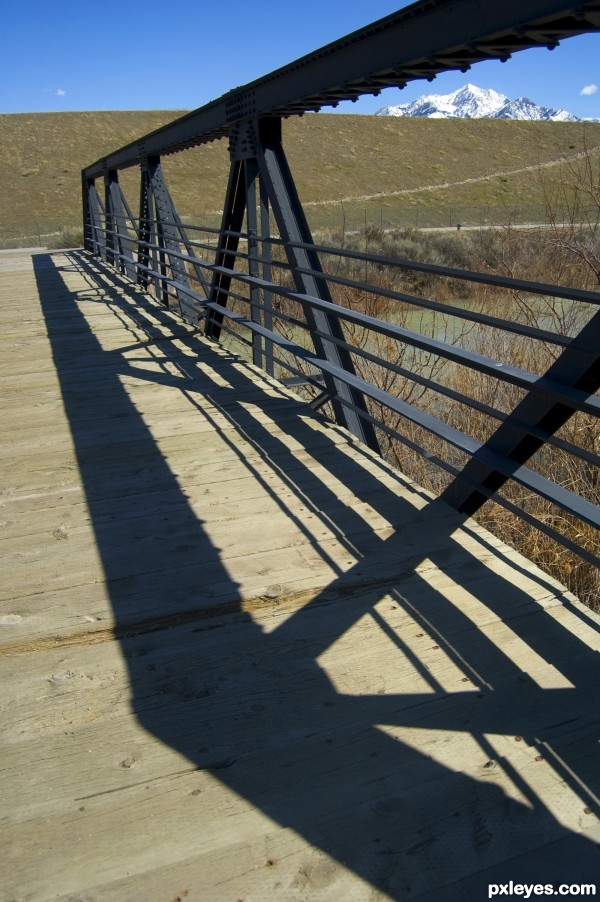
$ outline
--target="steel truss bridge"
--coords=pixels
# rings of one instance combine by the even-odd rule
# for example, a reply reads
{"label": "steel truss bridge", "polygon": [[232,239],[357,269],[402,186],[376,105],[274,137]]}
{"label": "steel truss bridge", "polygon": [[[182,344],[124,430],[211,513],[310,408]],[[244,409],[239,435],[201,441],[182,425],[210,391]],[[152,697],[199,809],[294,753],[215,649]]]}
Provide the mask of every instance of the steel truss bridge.
{"label": "steel truss bridge", "polygon": [[[422,0],[230,93],[95,162],[83,170],[85,248],[146,288],[215,340],[225,328],[244,332],[255,363],[271,374],[285,372],[288,384],[304,382],[319,387],[313,406],[329,403],[335,419],[372,449],[379,450],[382,430],[390,434],[389,419],[406,418],[470,459],[468,465],[457,469],[455,452],[434,462],[454,477],[442,497],[461,512],[472,514],[491,496],[515,510],[498,492],[508,479],[547,499],[564,512],[598,528],[600,521],[597,506],[524,466],[547,441],[595,467],[599,457],[554,436],[576,410],[598,416],[600,401],[594,395],[600,385],[600,312],[574,338],[480,313],[471,313],[393,290],[385,293],[387,298],[542,342],[555,346],[556,360],[544,374],[531,373],[418,334],[332,302],[332,283],[377,296],[378,288],[362,280],[336,275],[341,261],[422,272],[511,291],[598,306],[598,293],[446,268],[315,245],[283,148],[281,120],[419,79],[431,80],[442,71],[468,68],[485,59],[508,60],[513,53],[540,47],[552,50],[561,39],[600,30],[600,4],[595,0],[574,5],[554,0],[511,0],[499,4],[472,1]],[[223,138],[228,141],[231,164],[220,230],[184,225],[173,203],[163,173],[160,157]],[[510,415],[484,405],[355,347],[348,339],[348,327],[358,327],[400,346],[409,346],[519,387],[525,396]],[[360,376],[357,355],[441,395],[476,409],[497,426],[483,444]],[[140,207],[135,213],[119,186],[119,171],[134,165],[140,168]],[[292,310],[293,341],[274,327],[274,305]],[[538,524],[543,531],[558,535],[548,523]],[[587,549],[582,552],[598,564],[598,558]],[[103,200],[96,182],[103,181]]]}
{"label": "steel truss bridge", "polygon": [[[471,518],[488,499],[554,541],[564,560],[598,567],[600,293],[318,244],[313,238],[282,143],[282,119],[418,79],[600,30],[600,0],[422,0],[174,121],[82,170],[85,251],[0,253],[1,427],[0,639],[2,802],[0,825],[3,898],[116,900],[177,899],[455,902],[505,895],[594,895],[600,870],[598,664],[600,617],[547,574]],[[182,222],[166,183],[162,158],[205,143],[228,140],[230,163],[220,229]],[[384,458],[406,454],[439,478],[441,500]],[[406,290],[406,275],[444,287],[443,299]],[[139,207],[122,190],[121,172],[139,167]],[[577,328],[551,329],[541,312],[572,311]],[[452,299],[474,287],[493,299],[479,310]],[[509,355],[516,342],[542,364],[527,369]],[[417,324],[429,316],[453,322],[441,335]],[[538,464],[549,448],[562,463],[551,475]],[[516,316],[515,298],[531,316]]]}

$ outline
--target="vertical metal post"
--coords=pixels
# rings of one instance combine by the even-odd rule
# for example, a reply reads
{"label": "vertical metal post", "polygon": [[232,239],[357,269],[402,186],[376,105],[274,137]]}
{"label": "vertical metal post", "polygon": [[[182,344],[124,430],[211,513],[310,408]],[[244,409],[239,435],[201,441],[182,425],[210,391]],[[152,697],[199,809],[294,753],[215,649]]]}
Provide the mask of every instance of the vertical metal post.
{"label": "vertical metal post", "polygon": [[161,179],[160,157],[148,157],[148,170],[155,217],[152,222],[153,250],[153,270],[159,273],[162,278],[156,278],[155,285],[157,296],[165,307],[169,307],[169,291],[166,281],[168,277],[167,264],[167,257],[165,253],[165,237],[158,205],[158,199],[156,195],[156,184],[160,185]]}
{"label": "vertical metal post", "polygon": [[[248,238],[248,270],[250,275],[256,277],[260,275],[256,184],[258,175],[258,166],[255,159],[246,159],[245,166],[246,197],[247,201],[246,210],[246,219]],[[258,286],[252,285],[250,289],[250,310],[252,322],[261,323],[261,292]],[[252,339],[253,363],[259,367],[263,365],[263,342],[260,335],[253,333]]]}
{"label": "vertical metal post", "polygon": [[[159,259],[161,274],[175,282],[174,290],[179,312],[183,318],[194,325],[198,325],[200,314],[198,304],[181,288],[189,288],[190,284],[185,261],[180,258],[183,229],[165,181],[159,156],[148,157],[148,167],[151,186],[156,208],[157,237],[160,246]],[[162,300],[166,307],[169,303],[169,291],[166,279],[162,279]],[[185,247],[190,245],[186,238]]]}
{"label": "vertical metal post", "polygon": [[133,244],[128,233],[125,209],[126,202],[121,191],[116,170],[108,170],[106,174],[107,214],[107,222],[111,223],[110,227],[113,233],[108,236],[107,244],[110,246],[113,265],[122,273],[126,274],[132,281],[135,277],[135,272],[133,254]]}
{"label": "vertical metal post", "polygon": [[[215,257],[215,265],[233,269],[235,265],[235,257],[239,244],[239,234],[242,229],[246,205],[245,172],[242,160],[233,160],[231,165],[218,245]],[[225,273],[214,272],[209,295],[210,301],[225,306],[232,278]],[[213,340],[219,340],[223,316],[211,311],[206,321],[205,334]]]}
{"label": "vertical metal post", "polygon": [[[331,302],[331,298],[325,278],[318,275],[322,272],[318,255],[314,249],[297,246],[314,243],[281,143],[281,121],[278,117],[258,120],[258,160],[260,175],[265,184],[271,207],[277,222],[281,238],[286,242],[286,251],[298,291]],[[368,413],[365,397],[360,392],[341,381],[325,375],[326,388],[331,400],[336,420],[372,449],[381,453],[373,425],[360,415],[360,411]],[[314,309],[306,302],[304,313],[317,355],[325,359],[351,374],[355,373],[351,354],[329,338],[343,341],[344,337],[340,321],[334,314]],[[300,270],[311,270],[317,275],[310,275]]]}
{"label": "vertical metal post", "polygon": [[[84,250],[93,253],[94,251],[91,226],[91,214],[89,204],[89,189],[91,184],[93,184],[93,180],[86,177],[82,171],[82,214],[83,236],[83,242]],[[38,235],[39,233],[39,225],[38,227]]]}
{"label": "vertical metal post", "polygon": [[105,217],[104,231],[105,253],[106,262],[113,266],[115,265],[115,253],[116,245],[114,232],[115,224],[113,213],[113,199],[111,194],[110,171],[105,170],[104,175],[104,195]]}
{"label": "vertical metal post", "polygon": [[[270,282],[272,274],[271,259],[270,226],[269,206],[268,195],[264,182],[259,179],[260,189],[260,213],[261,245],[262,277],[266,282]],[[267,329],[273,332],[273,308],[272,291],[265,289],[263,293],[263,314],[264,324]],[[274,376],[274,358],[272,341],[267,340],[265,344],[265,359],[264,366],[266,371],[270,376]]]}
{"label": "vertical metal post", "polygon": [[101,215],[102,207],[95,184],[94,179],[86,179],[86,203],[88,223],[88,229],[87,234],[91,252],[97,256],[105,257],[104,243],[102,237],[102,222]]}
{"label": "vertical metal post", "polygon": [[147,290],[150,280],[150,274],[142,267],[149,267],[151,258],[150,245],[152,237],[152,199],[150,177],[147,162],[147,158],[143,158],[140,167],[140,184],[138,249],[137,262],[137,283]]}
{"label": "vertical metal post", "polygon": [[[249,275],[270,279],[269,215],[268,198],[261,180],[256,153],[256,130],[253,123],[247,122],[232,128],[229,148],[232,161],[215,264],[231,269],[235,269],[239,244],[239,235],[243,228],[245,215],[248,247],[247,259]],[[256,285],[250,285],[250,316],[253,321],[272,328],[272,300],[270,292],[265,292]],[[252,354],[255,365],[264,367],[272,376],[273,372],[273,355],[272,342],[267,341],[257,334],[252,335]],[[211,300],[222,305],[227,305],[232,278],[230,274],[215,272],[210,293]],[[223,319],[222,314],[211,312],[206,327],[206,334],[215,340],[219,338]]]}

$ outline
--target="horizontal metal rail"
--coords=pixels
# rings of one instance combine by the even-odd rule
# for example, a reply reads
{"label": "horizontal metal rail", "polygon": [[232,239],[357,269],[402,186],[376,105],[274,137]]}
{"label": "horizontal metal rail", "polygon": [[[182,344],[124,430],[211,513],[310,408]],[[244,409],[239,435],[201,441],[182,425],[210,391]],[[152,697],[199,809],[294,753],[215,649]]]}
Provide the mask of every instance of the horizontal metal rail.
{"label": "horizontal metal rail", "polygon": [[[221,266],[195,253],[199,245],[206,251],[212,247],[190,239],[192,254],[183,250],[170,252],[186,265],[192,281],[196,281],[192,271],[200,266],[206,274],[226,274],[239,289],[229,288],[222,299],[210,301],[204,292],[179,282],[166,272],[159,272],[146,265],[140,267],[166,287],[176,310],[178,295],[185,294],[205,316],[212,312],[222,317],[230,334],[251,348],[253,334],[279,351],[274,357],[281,371],[294,374],[293,379],[322,392],[325,373],[363,393],[380,407],[398,415],[402,421],[411,423],[463,454],[480,460],[530,492],[547,500],[565,513],[600,530],[600,507],[527,466],[519,466],[430,412],[413,405],[314,354],[301,343],[265,326],[248,315],[251,304],[249,290],[257,289],[298,305],[307,303],[332,314],[345,325],[355,325],[371,335],[379,335],[394,341],[398,347],[409,347],[540,395],[596,418],[600,417],[600,400],[597,396],[537,374],[347,307],[307,295],[272,280],[267,281],[238,267],[248,263],[248,251],[234,251],[235,267]],[[476,323],[480,327],[500,329],[560,348],[572,347],[576,339],[498,317],[464,311],[452,305],[398,292],[334,273],[310,271],[322,279],[362,292],[367,292]],[[511,416],[404,365],[399,365],[345,339],[333,339],[355,356],[439,395],[502,423]],[[427,263],[426,272],[443,279],[454,278],[488,284],[498,289],[516,290],[600,306],[599,293],[456,270]],[[450,457],[445,459],[397,431],[371,410],[366,414],[345,400],[359,416],[367,417],[373,425],[419,453],[448,473],[457,474],[460,470]],[[517,421],[516,426],[527,430],[543,444],[547,444],[598,469],[600,456],[535,426]],[[321,253],[371,264],[423,271],[423,265],[378,255],[320,245]],[[544,523],[535,522],[542,531],[582,554],[584,558],[600,565],[600,559]],[[278,318],[298,335],[307,326],[298,315],[279,310]],[[508,509],[531,521],[530,514],[488,489],[483,492]],[[132,238],[150,254],[164,250],[159,242],[145,242]],[[271,261],[285,273],[290,274],[290,266],[280,261]],[[103,228],[105,240],[119,231]],[[264,242],[274,247],[281,243],[271,236]],[[236,237],[246,241],[250,236],[243,230]],[[581,353],[589,351],[585,341]],[[240,303],[247,312],[238,310]]]}
{"label": "horizontal metal rail", "polygon": [[[223,274],[244,284],[271,291],[288,300],[308,303],[312,306],[328,312],[346,322],[366,328],[372,332],[436,355],[511,384],[546,395],[572,408],[600,416],[600,398],[590,396],[585,392],[556,383],[549,379],[466,349],[458,347],[351,309],[307,295],[238,270],[217,265],[198,257],[179,252],[171,252],[173,256],[184,262],[198,264],[209,272]],[[508,331],[520,331],[517,324],[495,317],[475,317],[467,313],[463,318],[499,327],[503,326]],[[573,339],[565,339],[542,330],[526,329],[522,334],[568,346],[573,343]],[[162,277],[171,288],[183,291],[208,310],[212,306],[200,295],[174,280]],[[600,296],[587,291],[588,302],[600,304]],[[363,291],[365,284],[347,279],[343,282]],[[389,297],[392,293],[369,286],[370,291]],[[458,317],[460,308],[450,307],[447,312]],[[337,277],[320,272],[319,276],[336,281]],[[148,248],[161,251],[160,245],[146,244]],[[397,299],[405,300],[410,296],[394,293]],[[240,295],[228,292],[236,300],[247,299]],[[504,287],[510,287],[510,279],[502,279]],[[230,311],[227,316],[234,321],[240,322]],[[442,304],[436,304],[434,309],[444,312]],[[424,301],[423,308],[432,307],[432,302]],[[555,287],[553,292],[554,296],[561,296]],[[353,346],[343,343],[348,350],[353,350]],[[219,313],[223,313],[221,306],[217,305]],[[411,298],[416,304],[420,299]]]}
{"label": "horizontal metal rail", "polygon": [[[421,0],[228,94],[96,161],[82,171],[85,249],[213,340],[225,340],[273,377],[303,393],[313,408],[324,412],[374,451],[397,457],[407,449],[425,461],[421,472],[434,483],[442,498],[463,514],[474,514],[490,499],[595,566],[600,566],[600,449],[595,441],[600,413],[600,294],[596,292],[315,243],[282,144],[281,119],[409,82],[492,58],[506,60],[514,52],[535,47],[554,48],[561,39],[600,30],[600,0],[584,0],[576,5],[560,0]],[[220,229],[183,223],[170,196],[160,157],[226,137],[229,143],[230,167]],[[119,184],[119,170],[138,164],[140,168],[139,207],[135,215]],[[579,325],[574,329],[544,320],[543,303],[556,313],[568,305]],[[406,286],[418,281],[444,285],[444,296]],[[487,304],[473,310],[463,301],[480,289]],[[447,323],[442,334],[415,321],[414,317]],[[105,185],[102,199],[95,184],[99,178]],[[519,318],[515,297],[528,315]],[[493,351],[484,344],[502,339]]]}

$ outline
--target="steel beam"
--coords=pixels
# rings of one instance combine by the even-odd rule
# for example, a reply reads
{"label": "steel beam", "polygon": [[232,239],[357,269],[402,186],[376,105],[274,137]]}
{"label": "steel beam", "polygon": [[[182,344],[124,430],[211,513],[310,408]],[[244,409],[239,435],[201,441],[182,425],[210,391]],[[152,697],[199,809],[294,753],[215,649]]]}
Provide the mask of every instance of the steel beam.
{"label": "steel beam", "polygon": [[[149,157],[147,162],[150,184],[155,207],[157,239],[164,252],[160,254],[161,262],[161,274],[166,277],[168,268],[175,283],[185,288],[190,288],[190,281],[185,264],[180,255],[182,243],[187,251],[191,251],[191,246],[187,238],[164,179],[161,162],[158,157]],[[190,298],[190,294],[175,287],[175,292],[180,313],[185,320],[197,326],[200,318],[199,308]],[[163,279],[163,303],[168,304],[167,286]]]}
{"label": "steel beam", "polygon": [[[259,179],[260,228],[261,232],[261,257],[262,279],[267,283],[271,282],[272,277],[271,254],[272,254],[270,220],[270,213],[268,195],[264,182]],[[263,288],[263,319],[266,330],[273,331],[273,302],[272,291],[268,288]],[[264,367],[269,376],[274,376],[275,370],[274,363],[273,344],[268,339],[265,344],[265,352]]]}
{"label": "steel beam", "polygon": [[86,190],[87,202],[88,227],[90,232],[90,239],[93,254],[106,260],[106,253],[104,229],[102,221],[103,208],[95,183],[94,179],[86,179],[87,191]]}
{"label": "steel beam", "polygon": [[106,260],[110,265],[115,266],[115,262],[118,262],[118,257],[115,253],[116,247],[115,224],[113,215],[111,191],[111,176],[117,179],[117,174],[116,170],[111,170],[104,173],[104,197],[105,219],[105,246]]}
{"label": "steel beam", "polygon": [[87,177],[98,177],[105,170],[138,164],[144,155],[161,155],[225,137],[233,125],[253,117],[293,115],[379,91],[382,86],[404,86],[408,81],[432,77],[444,71],[459,69],[466,71],[472,64],[491,58],[507,59],[512,53],[534,47],[555,47],[559,40],[584,33],[600,31],[600,0],[583,0],[577,3],[560,0],[422,0],[311,53],[251,83],[239,88],[101,159],[84,170]]}
{"label": "steel beam", "polygon": [[[260,184],[261,230],[265,229],[267,208],[273,213],[288,259],[309,333],[317,356],[354,376],[355,371],[352,357],[346,347],[339,318],[332,311],[318,307],[318,300],[333,306],[327,283],[323,275],[318,255],[312,248],[312,237],[281,142],[281,119],[246,120],[241,127],[233,129],[230,143],[231,167],[221,230],[220,246],[217,252],[210,301],[223,307],[227,306],[227,298],[236,265],[239,236],[246,218],[249,247],[248,254],[249,278],[239,275],[250,287],[251,320],[258,321],[258,293],[259,255],[254,245],[258,231],[256,181]],[[375,451],[380,451],[375,431],[370,421],[364,394],[342,381],[326,373],[326,400],[331,401],[336,421]],[[205,330],[207,336],[216,340],[220,336],[223,314],[219,311],[210,311]],[[253,361],[264,366],[262,345],[258,331],[253,339]]]}
{"label": "steel beam", "polygon": [[82,181],[84,248],[96,256],[100,255],[102,225],[100,214],[100,206],[94,179],[83,176]]}
{"label": "steel beam", "polygon": [[[575,412],[573,407],[555,401],[550,397],[531,390],[477,453],[470,459],[461,472],[439,498],[462,513],[472,515],[509,480],[511,467],[515,471],[531,458],[545,443]],[[598,311],[544,374],[544,379],[565,387],[578,389],[591,397],[600,389],[600,311]],[[491,454],[501,456],[508,461],[509,470],[501,472],[480,458]],[[474,490],[472,486],[483,486],[487,492]],[[596,348],[596,353],[589,352],[592,347]],[[533,434],[540,431],[544,437]]]}
{"label": "steel beam", "polygon": [[127,226],[126,203],[120,187],[117,170],[108,170],[105,174],[106,246],[107,244],[107,261],[131,279],[135,280],[135,268],[133,250],[133,242],[129,236]]}
{"label": "steel beam", "polygon": [[129,228],[134,224],[131,215],[127,202],[122,192],[118,179],[118,172],[114,170],[109,172],[110,180],[110,191],[112,215],[115,231],[113,247],[118,257],[118,269],[134,282],[136,275],[134,256],[135,243],[129,235]]}
{"label": "steel beam", "polygon": [[[257,157],[259,170],[285,249],[298,292],[332,303],[325,277],[318,277],[322,271],[318,255],[311,247],[312,237],[281,142],[281,119],[264,119],[256,123]],[[318,308],[309,303],[302,303],[303,311],[317,355],[354,375],[354,365],[350,353],[336,342],[344,342],[344,337],[339,318],[333,313]],[[340,381],[326,375],[326,391],[332,404],[336,420],[367,445],[379,453],[379,446],[374,429],[368,419],[360,416],[360,412],[368,414],[363,394]],[[307,269],[311,271],[310,275],[305,274]]]}
{"label": "steel beam", "polygon": [[152,242],[152,205],[150,177],[147,164],[147,159],[144,159],[140,167],[140,187],[138,227],[139,231],[139,238],[137,262],[137,283],[146,289],[150,282],[150,277],[146,269],[150,262],[150,251],[149,247]]}
{"label": "steel beam", "polygon": [[[260,274],[260,255],[261,251],[258,237],[257,184],[259,180],[259,168],[255,159],[246,159],[244,163],[246,187],[246,222],[248,238],[248,271],[251,276],[258,278]],[[261,289],[255,284],[250,286],[250,310],[252,322],[262,323],[261,306]],[[257,333],[252,333],[252,342],[253,363],[259,367],[264,366],[263,338]]]}
{"label": "steel beam", "polygon": [[[216,266],[233,270],[235,266],[236,254],[239,244],[239,235],[243,226],[247,198],[245,172],[243,160],[234,159],[231,164],[222,219],[219,242],[215,259]],[[231,283],[231,275],[215,271],[213,275],[209,296],[211,302],[226,306],[228,293]],[[214,340],[219,340],[223,316],[219,313],[210,312],[205,327],[205,335]]]}

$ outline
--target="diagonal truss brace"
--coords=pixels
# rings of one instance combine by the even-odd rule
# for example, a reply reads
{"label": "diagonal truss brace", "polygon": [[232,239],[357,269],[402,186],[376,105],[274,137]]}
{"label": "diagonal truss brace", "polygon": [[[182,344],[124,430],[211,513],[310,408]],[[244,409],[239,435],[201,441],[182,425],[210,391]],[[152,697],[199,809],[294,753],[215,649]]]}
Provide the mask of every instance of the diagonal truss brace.
{"label": "diagonal truss brace", "polygon": [[139,231],[139,239],[137,261],[137,283],[147,290],[152,279],[156,292],[160,294],[160,286],[158,278],[150,276],[150,270],[157,272],[156,235],[156,225],[154,217],[154,203],[151,180],[146,158],[143,158],[140,169],[140,191],[138,227]]}
{"label": "diagonal truss brace", "polygon": [[[460,473],[439,498],[462,513],[471,516],[487,501],[491,493],[495,493],[509,480],[509,475],[501,473],[480,458],[489,452],[504,456],[513,464],[515,471],[533,456],[545,443],[545,439],[531,433],[535,431],[551,436],[573,415],[575,409],[531,390],[484,445],[480,452],[476,452]],[[600,389],[600,312],[599,310],[565,349],[544,375],[544,379],[586,392],[591,396]],[[488,490],[485,494],[473,486],[481,486]],[[598,348],[598,354],[590,353],[590,348]]]}
{"label": "diagonal truss brace", "polygon": [[84,176],[82,182],[84,247],[93,254],[105,258],[105,247],[102,218],[104,211],[95,184],[95,180]]}
{"label": "diagonal truss brace", "polygon": [[[260,182],[262,205],[268,201],[284,243],[289,264],[298,292],[331,302],[331,298],[325,278],[318,275],[322,271],[317,252],[298,245],[313,245],[312,237],[282,145],[280,117],[257,120],[248,120],[232,129],[230,148],[232,162],[221,233],[222,237],[216,260],[217,265],[234,270],[237,248],[245,214],[251,243],[256,229],[255,180]],[[381,452],[375,431],[368,419],[367,403],[362,392],[325,373],[325,400],[331,401],[336,421],[376,452]],[[344,338],[339,319],[334,314],[313,308],[309,303],[303,303],[303,312],[317,356],[354,375],[355,371],[351,355],[342,345]],[[216,273],[211,287],[210,300],[224,306],[231,281],[231,275]],[[208,319],[206,334],[215,339],[219,337],[222,317],[217,314]]]}
{"label": "diagonal truss brace", "polygon": [[[157,242],[161,249],[159,253],[160,273],[166,278],[170,275],[176,284],[175,292],[180,313],[185,320],[197,326],[202,315],[198,305],[192,299],[189,294],[177,287],[190,288],[190,280],[185,263],[180,256],[182,244],[188,255],[192,256],[192,247],[168,190],[164,177],[160,157],[147,157],[142,167],[142,183],[140,199],[140,233],[143,242],[150,244]],[[194,273],[203,291],[207,295],[207,284],[199,266],[194,266]],[[147,265],[148,246],[143,244],[138,262]],[[169,296],[164,279],[160,291],[163,302],[167,307]]]}
{"label": "diagonal truss brace", "polygon": [[[261,180],[256,158],[252,155],[238,159],[233,147],[234,138],[230,147],[233,156],[216,258],[216,266],[228,270],[234,270],[240,234],[243,230],[245,217],[248,246],[248,274],[259,277],[261,269],[263,277],[266,281],[271,279],[269,206],[268,199]],[[250,315],[253,322],[262,323],[268,330],[273,328],[272,294],[267,288],[259,289],[257,285],[250,285]],[[257,332],[252,335],[252,355],[254,364],[265,369],[270,375],[274,375],[274,367],[272,343],[264,339]],[[228,272],[216,269],[214,273],[209,297],[217,303],[226,306],[232,277]],[[208,317],[205,331],[208,337],[218,341],[223,321],[223,314],[212,310]]]}
{"label": "diagonal truss brace", "polygon": [[130,279],[135,280],[134,243],[128,233],[127,221],[133,222],[130,211],[120,187],[117,170],[108,170],[105,174],[105,196],[107,260]]}

